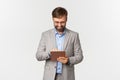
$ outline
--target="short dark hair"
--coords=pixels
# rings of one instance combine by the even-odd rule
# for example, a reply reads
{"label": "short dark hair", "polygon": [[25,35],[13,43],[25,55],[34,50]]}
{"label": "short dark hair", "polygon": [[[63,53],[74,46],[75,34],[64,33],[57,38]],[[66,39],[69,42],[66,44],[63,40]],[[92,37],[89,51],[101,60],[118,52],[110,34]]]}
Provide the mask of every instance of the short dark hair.
{"label": "short dark hair", "polygon": [[52,17],[55,18],[53,17],[58,18],[59,18],[63,16],[66,16],[67,18],[68,13],[66,9],[62,7],[56,7],[52,12]]}

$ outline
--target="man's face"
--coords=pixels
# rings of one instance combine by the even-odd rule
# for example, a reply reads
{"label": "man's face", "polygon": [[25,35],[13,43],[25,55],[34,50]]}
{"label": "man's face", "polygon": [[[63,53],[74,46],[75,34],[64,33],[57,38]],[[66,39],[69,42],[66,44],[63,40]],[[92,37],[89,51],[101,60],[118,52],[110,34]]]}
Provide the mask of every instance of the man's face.
{"label": "man's face", "polygon": [[65,28],[67,19],[67,17],[65,16],[58,18],[53,18],[53,22],[55,27],[58,32],[63,32]]}

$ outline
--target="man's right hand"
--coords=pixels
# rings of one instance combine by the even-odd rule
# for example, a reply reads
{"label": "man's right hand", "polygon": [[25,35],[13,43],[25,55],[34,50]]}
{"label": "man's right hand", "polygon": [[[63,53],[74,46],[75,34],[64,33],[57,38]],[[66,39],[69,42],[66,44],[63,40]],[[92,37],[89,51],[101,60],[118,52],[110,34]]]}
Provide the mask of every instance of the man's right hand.
{"label": "man's right hand", "polygon": [[53,49],[49,51],[52,51],[50,52],[55,51],[60,51],[56,48]]}

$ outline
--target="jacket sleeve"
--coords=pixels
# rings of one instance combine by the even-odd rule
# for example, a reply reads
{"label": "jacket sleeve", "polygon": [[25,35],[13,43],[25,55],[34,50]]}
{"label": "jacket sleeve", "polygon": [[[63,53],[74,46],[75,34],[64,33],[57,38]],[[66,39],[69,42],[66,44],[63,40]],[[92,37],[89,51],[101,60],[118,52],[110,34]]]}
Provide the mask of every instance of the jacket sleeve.
{"label": "jacket sleeve", "polygon": [[38,48],[36,54],[36,59],[39,61],[41,61],[49,59],[50,55],[49,57],[49,52],[46,52],[46,38],[43,32],[41,38],[41,39],[39,43]]}
{"label": "jacket sleeve", "polygon": [[79,34],[77,34],[76,36],[75,34],[74,47],[74,55],[70,57],[69,58],[69,64],[72,65],[80,63],[83,59],[83,56],[81,47],[79,38]]}

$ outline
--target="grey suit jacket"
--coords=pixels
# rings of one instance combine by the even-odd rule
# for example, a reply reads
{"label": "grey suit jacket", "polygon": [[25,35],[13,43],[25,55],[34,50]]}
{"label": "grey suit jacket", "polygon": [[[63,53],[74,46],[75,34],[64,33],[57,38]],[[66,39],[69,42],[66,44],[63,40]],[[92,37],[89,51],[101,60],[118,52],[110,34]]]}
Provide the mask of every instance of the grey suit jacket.
{"label": "grey suit jacket", "polygon": [[[68,29],[66,29],[65,38],[63,48],[66,53],[66,54],[69,58],[69,64],[63,64],[62,79],[63,80],[75,80],[74,69],[74,65],[81,62],[83,58],[83,56],[80,43],[79,37],[78,33],[72,31]],[[37,50],[36,57],[38,61],[42,61],[44,60],[46,61],[44,69],[44,75],[43,80],[54,80],[56,72],[56,62],[54,61],[50,61],[49,56],[49,54],[47,53],[49,53],[51,49],[56,48],[56,44],[55,35],[54,29],[49,30],[47,31],[42,33],[42,36]]]}

